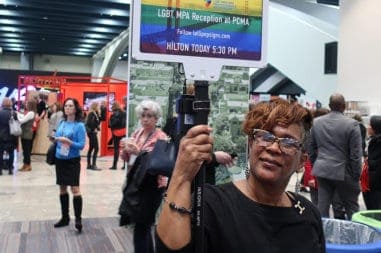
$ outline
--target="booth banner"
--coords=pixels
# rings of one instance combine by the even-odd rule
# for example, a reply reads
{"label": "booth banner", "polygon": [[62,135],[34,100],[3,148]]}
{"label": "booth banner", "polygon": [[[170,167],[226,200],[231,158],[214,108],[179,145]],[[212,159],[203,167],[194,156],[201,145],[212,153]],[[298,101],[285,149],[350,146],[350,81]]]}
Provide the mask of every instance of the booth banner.
{"label": "booth banner", "polygon": [[156,0],[142,0],[141,10],[140,43],[140,52],[149,53],[194,56],[248,60],[261,60],[262,26],[262,20],[263,0],[213,0],[204,1],[184,0],[180,1]]}

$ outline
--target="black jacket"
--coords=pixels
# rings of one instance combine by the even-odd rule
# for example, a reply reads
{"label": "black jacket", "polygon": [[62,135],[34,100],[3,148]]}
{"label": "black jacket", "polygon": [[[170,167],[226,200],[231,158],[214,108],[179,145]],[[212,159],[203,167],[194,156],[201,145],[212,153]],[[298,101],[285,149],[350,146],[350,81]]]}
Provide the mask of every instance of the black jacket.
{"label": "black jacket", "polygon": [[[17,137],[10,135],[9,125],[9,121],[11,114],[11,108],[4,108],[0,110],[0,142],[16,142],[17,138]],[[13,113],[14,119],[16,119],[17,121],[17,116],[15,112]]]}
{"label": "black jacket", "polygon": [[94,132],[96,129],[99,130],[100,120],[99,116],[94,110],[87,115],[86,124],[85,122],[86,130],[89,134],[90,133]]}
{"label": "black jacket", "polygon": [[117,129],[121,129],[126,128],[126,112],[121,110],[117,110],[115,111],[114,111],[110,118],[109,125],[109,126],[112,130]]}
{"label": "black jacket", "polygon": [[370,191],[375,190],[380,191],[381,189],[381,135],[377,135],[370,140],[368,148],[368,154],[369,176],[369,181]]}

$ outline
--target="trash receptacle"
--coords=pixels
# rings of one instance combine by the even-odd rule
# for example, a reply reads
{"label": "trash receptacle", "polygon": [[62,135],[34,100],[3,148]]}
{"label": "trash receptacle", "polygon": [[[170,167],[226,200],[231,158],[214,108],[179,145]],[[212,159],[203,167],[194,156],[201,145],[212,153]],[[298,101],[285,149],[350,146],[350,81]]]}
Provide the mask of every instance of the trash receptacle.
{"label": "trash receptacle", "polygon": [[366,225],[350,221],[334,219],[329,219],[323,218],[323,227],[325,236],[326,244],[326,252],[329,253],[379,253],[381,252],[381,233],[374,228]]}
{"label": "trash receptacle", "polygon": [[372,227],[378,230],[379,231],[381,231],[381,210],[369,210],[365,211],[359,211],[352,215],[352,221],[364,224]]}

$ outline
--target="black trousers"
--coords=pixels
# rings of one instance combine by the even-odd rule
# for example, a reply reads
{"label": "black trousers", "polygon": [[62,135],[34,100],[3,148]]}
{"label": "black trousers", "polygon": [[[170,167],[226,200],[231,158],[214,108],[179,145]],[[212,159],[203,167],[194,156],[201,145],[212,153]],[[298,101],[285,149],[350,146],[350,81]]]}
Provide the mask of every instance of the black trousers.
{"label": "black trousers", "polygon": [[23,152],[23,163],[29,165],[31,164],[31,155],[33,140],[31,139],[21,139],[22,148]]}
{"label": "black trousers", "polygon": [[[13,168],[14,156],[14,152],[15,146],[13,143],[9,142],[0,142],[0,169],[5,169],[12,170]],[[9,159],[5,161],[3,159],[3,152],[6,151],[7,151],[9,155]]]}
{"label": "black trousers", "polygon": [[99,146],[98,142],[97,133],[93,132],[88,132],[87,135],[89,139],[89,147],[87,155],[87,161],[89,165],[90,164],[91,158],[92,155],[92,165],[96,165],[96,161],[98,152],[99,150]]}
{"label": "black trousers", "polygon": [[359,211],[359,206],[358,199],[360,192],[360,185],[358,180],[354,181],[355,180],[349,181],[350,180],[344,181],[334,180],[318,177],[317,176],[318,182],[318,208],[320,212],[322,217],[329,217],[329,212],[330,206],[333,202],[336,192],[345,209],[346,217],[349,220],[351,220],[352,214]]}
{"label": "black trousers", "polygon": [[377,210],[381,209],[381,191],[376,191],[375,190],[368,192],[364,192],[362,193],[367,210]]}
{"label": "black trousers", "polygon": [[137,223],[135,224],[134,233],[134,239],[133,237],[134,247],[135,253],[153,253],[154,251],[153,240],[151,230],[151,224]]}
{"label": "black trousers", "polygon": [[113,167],[117,168],[117,164],[119,157],[119,150],[120,140],[124,137],[122,136],[118,136],[112,135],[113,140],[114,154],[113,163]]}

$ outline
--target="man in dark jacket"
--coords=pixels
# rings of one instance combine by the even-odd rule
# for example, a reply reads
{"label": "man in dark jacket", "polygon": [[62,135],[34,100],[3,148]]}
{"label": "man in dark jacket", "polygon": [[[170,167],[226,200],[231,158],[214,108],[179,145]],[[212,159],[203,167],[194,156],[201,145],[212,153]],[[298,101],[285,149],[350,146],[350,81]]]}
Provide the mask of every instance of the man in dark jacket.
{"label": "man in dark jacket", "polygon": [[333,94],[330,98],[329,106],[332,111],[323,116],[314,119],[313,126],[311,130],[311,155],[310,159],[313,164],[313,169],[312,174],[317,177],[319,186],[318,195],[318,207],[323,217],[329,217],[329,208],[332,202],[336,190],[344,206],[347,217],[350,220],[353,213],[357,212],[359,208],[358,198],[360,191],[359,181],[361,170],[362,157],[361,134],[358,122],[344,115],[345,107],[346,106],[344,97],[340,94]]}
{"label": "man in dark jacket", "polygon": [[[11,116],[12,110],[12,102],[9,98],[5,97],[2,102],[2,108],[0,111],[0,175],[2,175],[2,169],[8,169],[10,175],[13,174],[14,149],[16,148],[17,141],[17,137],[10,134],[9,125],[9,120]],[[13,116],[16,121],[17,119],[16,115],[14,112]]]}

